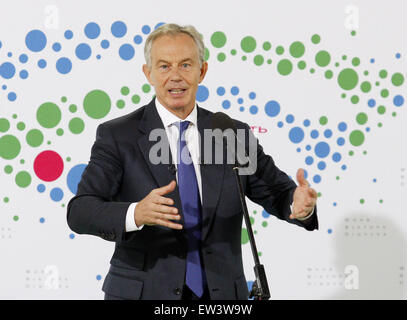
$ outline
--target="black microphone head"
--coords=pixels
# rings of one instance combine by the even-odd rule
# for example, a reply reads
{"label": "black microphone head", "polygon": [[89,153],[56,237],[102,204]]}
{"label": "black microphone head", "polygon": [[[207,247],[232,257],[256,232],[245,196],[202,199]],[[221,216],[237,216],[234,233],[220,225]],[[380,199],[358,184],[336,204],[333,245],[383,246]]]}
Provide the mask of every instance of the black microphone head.
{"label": "black microphone head", "polygon": [[236,132],[236,128],[234,123],[232,119],[226,114],[222,112],[217,112],[212,115],[211,123],[212,125],[212,129],[220,129],[223,131],[227,129],[231,129],[235,132]]}

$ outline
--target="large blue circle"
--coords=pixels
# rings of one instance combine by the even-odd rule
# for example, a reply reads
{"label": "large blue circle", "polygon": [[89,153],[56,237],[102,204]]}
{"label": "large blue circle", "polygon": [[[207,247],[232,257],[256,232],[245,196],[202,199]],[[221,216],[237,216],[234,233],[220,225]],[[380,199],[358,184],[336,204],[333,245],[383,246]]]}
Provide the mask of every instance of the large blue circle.
{"label": "large blue circle", "polygon": [[76,55],[79,59],[84,60],[88,59],[90,56],[92,51],[90,46],[89,45],[85,43],[81,43],[76,47],[75,52]]}
{"label": "large blue circle", "polygon": [[86,164],[78,164],[71,168],[67,176],[67,183],[69,190],[74,194],[78,193],[77,192],[77,188],[80,181],[83,173],[86,167]]}
{"label": "large blue circle", "polygon": [[273,117],[277,116],[280,112],[280,105],[277,101],[271,100],[272,101],[268,101],[265,106],[265,111],[268,116]]}
{"label": "large blue circle", "polygon": [[70,72],[72,68],[72,64],[71,60],[65,57],[61,57],[63,58],[59,58],[56,63],[56,70],[62,74],[66,74]]}
{"label": "large blue circle", "polygon": [[85,27],[84,31],[86,36],[90,39],[94,39],[98,37],[100,33],[100,28],[98,24],[94,22],[89,22]]}
{"label": "large blue circle", "polygon": [[289,138],[291,142],[296,143],[300,143],[304,138],[304,131],[299,127],[294,127],[290,129],[289,134]]}
{"label": "large blue circle", "polygon": [[14,76],[16,71],[15,67],[12,63],[8,62],[4,62],[4,63],[0,65],[0,75],[5,79],[10,79]]}
{"label": "large blue circle", "polygon": [[53,188],[50,192],[50,196],[53,201],[57,202],[61,200],[63,198],[64,194],[61,188],[55,187],[57,188]]}
{"label": "large blue circle", "polygon": [[112,34],[116,37],[119,38],[123,37],[126,33],[127,31],[127,27],[125,23],[121,21],[117,21],[112,24],[111,29]]}
{"label": "large blue circle", "polygon": [[196,99],[198,102],[202,102],[207,100],[209,96],[209,91],[207,87],[202,85],[199,85],[197,91],[196,95]]}
{"label": "large blue circle", "polygon": [[314,150],[316,155],[321,158],[324,158],[328,156],[330,152],[330,147],[328,143],[324,142],[320,142],[318,143],[317,143]]}
{"label": "large blue circle", "polygon": [[132,59],[134,57],[135,51],[132,45],[128,44],[124,44],[120,46],[119,51],[119,55],[122,59],[127,61]]}
{"label": "large blue circle", "polygon": [[27,34],[25,39],[25,43],[28,49],[34,52],[38,52],[43,50],[45,47],[47,43],[47,39],[45,35],[42,31],[38,30],[32,30]]}

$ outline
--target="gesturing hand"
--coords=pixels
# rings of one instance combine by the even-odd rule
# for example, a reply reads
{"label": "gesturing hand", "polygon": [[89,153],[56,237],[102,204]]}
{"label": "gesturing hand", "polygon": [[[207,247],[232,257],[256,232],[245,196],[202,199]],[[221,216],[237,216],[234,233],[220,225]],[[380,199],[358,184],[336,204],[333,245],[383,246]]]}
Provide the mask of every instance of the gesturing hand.
{"label": "gesturing hand", "polygon": [[316,204],[317,197],[317,193],[314,189],[310,188],[307,181],[304,177],[304,170],[300,168],[297,172],[296,177],[298,182],[298,186],[294,192],[292,209],[292,213],[289,217],[291,219],[304,218],[308,216],[312,211]]}
{"label": "gesturing hand", "polygon": [[159,225],[178,230],[184,227],[180,224],[169,221],[171,220],[180,220],[180,216],[178,213],[178,209],[171,206],[175,203],[173,200],[163,196],[173,191],[176,185],[175,179],[167,185],[160,188],[154,189],[136,205],[134,216],[135,222],[138,227],[142,225]]}

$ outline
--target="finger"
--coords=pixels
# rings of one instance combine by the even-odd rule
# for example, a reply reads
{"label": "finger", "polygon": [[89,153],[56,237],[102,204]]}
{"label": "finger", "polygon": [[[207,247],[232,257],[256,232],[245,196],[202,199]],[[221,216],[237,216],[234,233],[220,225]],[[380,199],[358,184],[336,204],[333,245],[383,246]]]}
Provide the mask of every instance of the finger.
{"label": "finger", "polygon": [[296,176],[299,186],[307,186],[309,185],[307,181],[304,176],[304,170],[302,169],[298,169]]}
{"label": "finger", "polygon": [[180,220],[181,218],[181,216],[179,215],[167,214],[160,212],[153,212],[154,219],[167,220]]}
{"label": "finger", "polygon": [[317,198],[317,192],[312,188],[311,187],[308,191],[310,196],[313,198]]}
{"label": "finger", "polygon": [[166,219],[154,219],[154,223],[157,225],[159,225],[170,228],[171,229],[181,230],[183,227],[183,225],[181,224],[175,223],[170,221]]}
{"label": "finger", "polygon": [[170,198],[165,197],[158,195],[153,199],[154,203],[159,204],[170,205],[168,206],[174,205],[174,200]]}
{"label": "finger", "polygon": [[173,180],[167,185],[153,190],[159,195],[164,195],[171,192],[175,189],[176,184],[175,180]]}
{"label": "finger", "polygon": [[153,211],[161,213],[173,214],[177,214],[178,213],[178,209],[175,207],[168,206],[166,205],[158,204],[154,204],[152,208],[153,208]]}

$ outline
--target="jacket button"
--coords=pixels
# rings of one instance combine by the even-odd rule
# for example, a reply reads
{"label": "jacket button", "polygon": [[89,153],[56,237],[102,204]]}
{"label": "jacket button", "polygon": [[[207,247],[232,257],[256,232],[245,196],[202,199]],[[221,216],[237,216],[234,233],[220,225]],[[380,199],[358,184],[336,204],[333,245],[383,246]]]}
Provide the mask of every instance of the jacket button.
{"label": "jacket button", "polygon": [[181,293],[181,289],[179,288],[175,288],[174,291],[175,296],[176,295],[180,295]]}

